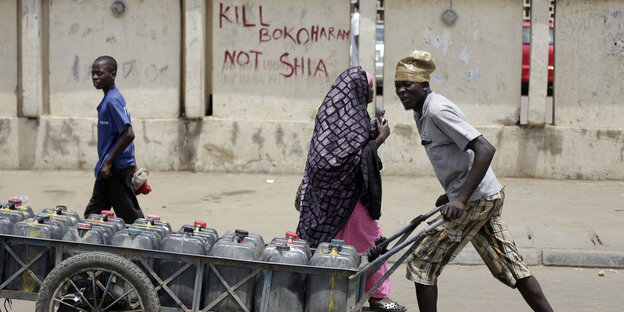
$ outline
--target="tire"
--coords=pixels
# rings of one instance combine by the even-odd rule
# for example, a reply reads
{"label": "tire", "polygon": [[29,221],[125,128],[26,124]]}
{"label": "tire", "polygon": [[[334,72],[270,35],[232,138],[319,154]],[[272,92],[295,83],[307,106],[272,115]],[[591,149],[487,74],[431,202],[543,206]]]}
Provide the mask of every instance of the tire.
{"label": "tire", "polygon": [[[127,259],[110,253],[98,252],[88,252],[71,257],[53,269],[44,281],[38,295],[35,311],[42,312],[60,311],[64,308],[69,311],[99,311],[110,305],[106,311],[124,310],[143,311],[160,311],[160,304],[154,287],[144,272],[136,265]],[[113,295],[113,288],[129,292],[124,295]]]}

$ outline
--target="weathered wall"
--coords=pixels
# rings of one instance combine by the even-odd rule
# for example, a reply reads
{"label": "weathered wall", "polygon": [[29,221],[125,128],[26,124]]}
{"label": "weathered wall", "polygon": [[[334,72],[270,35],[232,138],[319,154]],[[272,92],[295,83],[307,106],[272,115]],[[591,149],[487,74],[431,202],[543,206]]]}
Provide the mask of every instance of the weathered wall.
{"label": "weathered wall", "polygon": [[[92,169],[96,161],[96,106],[103,95],[93,88],[89,76],[89,65],[100,54],[113,54],[120,63],[117,82],[132,110],[137,162],[153,170],[197,170],[251,172],[303,173],[315,112],[335,77],[348,66],[349,1],[215,1],[185,0],[150,1],[128,0],[128,10],[123,17],[114,17],[109,9],[113,0],[95,1],[45,0],[41,9],[35,0],[23,1],[29,4],[26,16],[18,17],[16,1],[0,1],[0,25],[8,29],[20,24],[16,17],[28,20],[21,36],[40,37],[40,41],[19,42],[18,29],[0,34],[9,52],[0,56],[0,96],[9,94],[9,99],[0,98],[0,142],[6,151],[0,154],[0,169],[24,168],[67,169]],[[558,1],[555,40],[555,124],[547,126],[517,126],[520,108],[521,30],[521,2],[513,0],[452,1],[459,18],[454,26],[445,26],[439,19],[448,2],[421,0],[386,0],[384,107],[393,132],[381,149],[385,174],[433,175],[410,112],[405,112],[393,91],[394,64],[414,47],[432,51],[439,65],[432,79],[432,88],[457,103],[472,122],[498,149],[492,166],[500,176],[576,179],[624,179],[624,138],[621,121],[624,70],[622,49],[623,1]],[[17,80],[17,53],[10,62],[3,58],[21,47],[41,47],[45,58],[42,66],[34,66],[37,53],[31,53],[21,66],[40,73]],[[37,102],[41,91],[30,90],[28,102],[15,95],[15,85],[39,81],[43,80],[43,103],[49,98],[49,108]],[[17,117],[21,101],[29,107],[29,118]],[[39,35],[35,24],[40,20],[49,27]],[[212,116],[202,117],[210,97]],[[318,31],[318,37],[306,43],[313,31]],[[188,113],[189,120],[178,116]]]}
{"label": "weathered wall", "polygon": [[280,0],[248,1],[213,1],[212,14],[213,55],[212,60],[213,92],[213,116],[223,118],[282,120],[311,120],[323,97],[336,77],[348,66],[349,60],[348,44],[350,27],[349,16],[349,2],[328,0],[316,1],[284,1]]}
{"label": "weathered wall", "polygon": [[460,106],[474,124],[481,125],[497,124],[502,125],[513,125],[518,121],[520,100],[521,50],[522,2],[515,0],[491,0],[477,1],[467,0],[453,1],[452,5],[459,17],[453,26],[445,25],[439,16],[450,4],[446,1],[406,0],[394,0],[385,2],[385,13],[384,102],[388,119],[398,122],[406,122],[413,121],[410,115],[402,111],[402,107],[394,91],[394,77],[396,63],[414,48],[431,52],[436,60],[437,68],[431,77],[431,85],[433,90],[444,95]]}
{"label": "weathered wall", "polygon": [[55,116],[80,117],[92,117],[102,97],[102,92],[94,92],[90,77],[90,66],[97,57],[103,55],[110,55],[116,58],[118,67],[116,83],[124,96],[132,112],[133,118],[175,118],[179,116],[180,100],[181,32],[181,9],[179,0],[150,1],[134,0],[127,0],[127,10],[123,16],[117,18],[111,10],[112,1],[89,1],[55,0],[47,1],[49,5],[50,115]]}
{"label": "weathered wall", "polygon": [[17,55],[18,51],[17,38],[17,1],[0,1],[0,29],[3,29],[0,33],[0,68],[0,117],[9,116],[16,116],[17,110],[17,63]]}
{"label": "weathered wall", "polygon": [[560,126],[622,128],[622,116],[624,116],[624,49],[624,2],[615,0],[585,1],[566,0],[556,2],[555,29],[555,75],[554,79],[555,89],[555,123]]}

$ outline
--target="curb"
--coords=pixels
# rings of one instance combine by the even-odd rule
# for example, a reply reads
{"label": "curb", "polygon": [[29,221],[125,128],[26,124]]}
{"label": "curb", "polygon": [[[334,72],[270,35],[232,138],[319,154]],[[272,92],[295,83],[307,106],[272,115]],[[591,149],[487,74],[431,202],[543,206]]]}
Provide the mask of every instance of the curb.
{"label": "curb", "polygon": [[605,268],[621,269],[624,268],[624,252],[616,251],[598,251],[576,250],[554,249],[543,249],[542,262],[544,266],[565,266],[582,267]]}
{"label": "curb", "polygon": [[[519,248],[518,251],[528,266],[537,266],[541,265],[548,266],[580,267],[591,268],[601,268],[624,269],[624,252],[618,251],[597,251],[581,250],[559,249],[551,249]],[[464,248],[450,264],[455,265],[484,265],[483,261],[475,249],[470,245]],[[399,252],[391,257],[388,262],[395,263],[403,253]]]}

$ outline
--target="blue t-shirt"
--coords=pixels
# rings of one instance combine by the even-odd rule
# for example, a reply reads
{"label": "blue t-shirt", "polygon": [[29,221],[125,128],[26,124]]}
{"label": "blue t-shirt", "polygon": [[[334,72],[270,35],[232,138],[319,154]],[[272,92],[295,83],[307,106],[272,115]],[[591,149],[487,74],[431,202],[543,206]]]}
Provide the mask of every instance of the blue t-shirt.
{"label": "blue t-shirt", "polygon": [[[109,90],[97,108],[98,114],[98,153],[99,159],[95,168],[95,175],[96,179],[102,178],[100,172],[103,163],[119,141],[121,135],[128,125],[132,127],[129,110],[123,97],[115,86]],[[121,154],[117,156],[113,162],[113,167],[120,169],[135,165],[133,141]]]}

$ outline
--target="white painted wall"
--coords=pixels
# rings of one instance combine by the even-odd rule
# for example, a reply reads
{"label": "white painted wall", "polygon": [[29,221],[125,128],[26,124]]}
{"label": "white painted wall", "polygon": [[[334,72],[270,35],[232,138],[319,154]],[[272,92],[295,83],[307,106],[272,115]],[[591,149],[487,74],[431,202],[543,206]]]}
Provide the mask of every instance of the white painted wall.
{"label": "white painted wall", "polygon": [[175,118],[179,116],[180,98],[181,9],[179,0],[146,1],[136,0],[126,0],[128,9],[123,17],[115,17],[110,8],[113,1],[90,1],[57,0],[49,2],[50,112],[52,116],[83,117],[96,116],[96,108],[103,96],[102,92],[94,89],[90,77],[90,68],[94,60],[100,55],[110,55],[117,59],[118,67],[116,83],[122,93],[132,112],[132,118]]}
{"label": "white painted wall", "polygon": [[299,0],[287,1],[277,0],[251,1],[228,1],[213,1],[212,14],[212,46],[213,116],[219,118],[238,119],[287,120],[313,120],[314,114],[336,77],[349,66],[349,1],[334,1],[330,0],[310,1]]}
{"label": "white painted wall", "polygon": [[17,40],[17,1],[0,1],[0,29],[3,29],[0,33],[0,61],[0,116],[15,117],[17,113],[17,55],[18,51]]}
{"label": "white painted wall", "polygon": [[562,126],[615,128],[622,129],[622,118],[624,111],[624,2],[615,0],[589,1],[570,0],[556,2],[554,63],[555,73],[554,79],[555,91],[555,123]]}
{"label": "white painted wall", "polygon": [[495,124],[502,125],[513,125],[518,121],[520,98],[522,7],[522,2],[515,0],[485,0],[481,1],[463,0],[452,1],[453,8],[459,17],[453,26],[448,26],[442,22],[440,17],[443,11],[449,7],[449,1],[405,0],[385,1],[384,105],[388,119],[397,122],[406,122],[413,120],[409,114],[405,113],[394,91],[394,78],[396,63],[413,49],[429,51],[436,58],[437,68],[431,76],[431,86],[433,90],[445,96],[459,106],[465,112],[472,123],[479,125]]}

